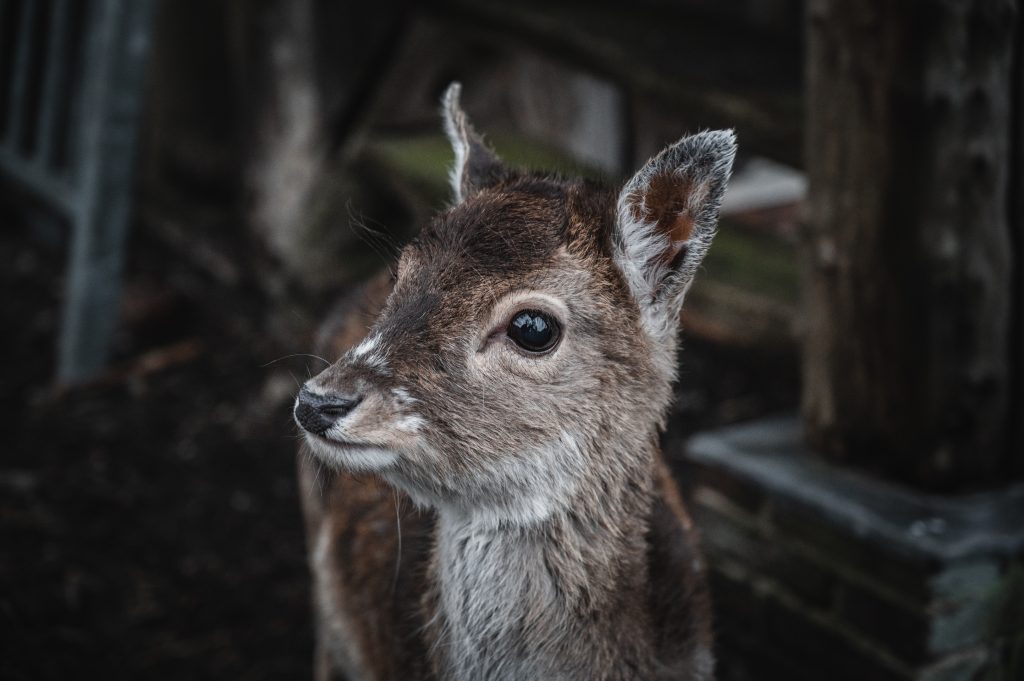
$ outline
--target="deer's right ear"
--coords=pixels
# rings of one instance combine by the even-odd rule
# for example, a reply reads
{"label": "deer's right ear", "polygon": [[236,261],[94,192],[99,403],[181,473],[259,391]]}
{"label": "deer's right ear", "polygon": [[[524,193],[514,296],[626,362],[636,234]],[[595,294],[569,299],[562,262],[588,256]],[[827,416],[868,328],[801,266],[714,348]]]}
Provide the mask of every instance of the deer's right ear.
{"label": "deer's right ear", "polygon": [[442,99],[442,112],[446,132],[455,153],[455,161],[450,173],[450,178],[455,204],[460,203],[469,195],[500,182],[507,174],[504,164],[473,129],[460,105],[461,84],[454,82],[449,85]]}
{"label": "deer's right ear", "polygon": [[615,258],[644,314],[645,325],[658,336],[674,336],[683,299],[715,233],[721,203],[737,149],[735,135],[731,130],[704,132],[683,138],[651,159],[622,189],[618,201]]}

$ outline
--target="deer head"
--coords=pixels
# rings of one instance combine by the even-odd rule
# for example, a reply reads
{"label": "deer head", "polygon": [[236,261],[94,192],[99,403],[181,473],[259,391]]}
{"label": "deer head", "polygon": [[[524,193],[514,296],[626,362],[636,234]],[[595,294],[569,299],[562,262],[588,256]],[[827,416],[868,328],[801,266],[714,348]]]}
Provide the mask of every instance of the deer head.
{"label": "deer head", "polygon": [[715,232],[719,208],[737,146],[732,131],[706,132],[683,138],[650,160],[617,194],[593,183],[522,172],[505,165],[473,130],[459,104],[459,85],[453,84],[442,99],[445,127],[456,155],[451,177],[454,205],[431,221],[402,252],[392,293],[367,338],[302,387],[294,412],[312,451],[323,461],[346,470],[376,472],[424,505],[484,515],[499,523],[528,524],[570,505],[583,488],[610,495],[623,479],[643,475],[671,396],[680,306]]}

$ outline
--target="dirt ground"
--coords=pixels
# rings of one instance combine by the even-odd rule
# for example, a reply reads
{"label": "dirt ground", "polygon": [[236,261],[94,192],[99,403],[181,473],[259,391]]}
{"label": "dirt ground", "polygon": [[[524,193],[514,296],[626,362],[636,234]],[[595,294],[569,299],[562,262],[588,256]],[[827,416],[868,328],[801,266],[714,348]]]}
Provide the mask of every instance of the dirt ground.
{"label": "dirt ground", "polygon": [[[198,275],[158,243],[136,234],[132,243],[122,323],[112,369],[92,385],[59,394],[52,389],[53,359],[64,261],[60,248],[6,227],[0,235],[0,263],[3,375],[0,384],[0,437],[0,677],[7,679],[126,678],[165,679],[241,679],[310,678],[312,637],[305,549],[294,472],[295,431],[288,414],[295,381],[307,369],[302,358],[271,361],[306,347],[283,347],[280,334],[269,333],[260,297],[243,287],[226,290]],[[717,347],[693,338],[687,340],[679,394],[672,421],[671,438],[683,437],[697,429],[789,408],[795,403],[794,364],[790,357]]]}

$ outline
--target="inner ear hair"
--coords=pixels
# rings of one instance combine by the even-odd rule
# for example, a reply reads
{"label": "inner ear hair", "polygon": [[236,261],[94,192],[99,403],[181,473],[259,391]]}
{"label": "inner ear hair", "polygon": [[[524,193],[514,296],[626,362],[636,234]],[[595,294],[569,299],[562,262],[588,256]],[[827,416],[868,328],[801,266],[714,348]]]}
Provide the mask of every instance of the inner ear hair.
{"label": "inner ear hair", "polygon": [[686,176],[676,177],[677,170],[658,171],[649,179],[646,193],[635,196],[633,205],[634,219],[653,223],[657,232],[667,237],[668,244],[660,258],[664,264],[673,267],[681,255],[685,255],[685,245],[694,235],[696,228],[695,208],[701,203],[700,188],[695,186],[692,178]]}
{"label": "inner ear hair", "polygon": [[680,303],[714,235],[721,203],[736,151],[735,134],[730,130],[705,132],[683,138],[653,157],[624,187],[619,197],[617,234],[619,247],[615,256],[638,300],[670,299]]}

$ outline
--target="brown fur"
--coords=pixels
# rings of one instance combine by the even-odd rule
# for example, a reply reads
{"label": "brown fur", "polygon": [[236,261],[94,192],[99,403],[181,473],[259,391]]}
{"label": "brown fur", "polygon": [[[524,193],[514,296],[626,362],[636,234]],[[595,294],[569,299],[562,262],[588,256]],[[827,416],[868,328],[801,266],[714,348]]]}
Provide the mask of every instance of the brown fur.
{"label": "brown fur", "polygon": [[[318,679],[342,671],[353,679],[681,679],[707,681],[713,674],[708,596],[695,532],[656,443],[672,395],[679,307],[711,239],[735,148],[732,133],[704,133],[682,140],[651,160],[618,194],[588,182],[518,172],[504,166],[470,128],[452,87],[445,99],[447,127],[458,157],[452,178],[457,204],[431,221],[402,253],[394,281],[380,276],[341,304],[321,335],[320,351],[341,358],[302,387],[294,412],[308,439],[299,458],[318,623]],[[561,332],[545,352],[529,352],[508,331],[512,318],[537,309]]]}
{"label": "brown fur", "polygon": [[[325,593],[322,585],[327,582],[335,592],[345,594],[344,602],[316,602],[318,645],[316,665],[318,679],[337,679],[337,659],[345,655],[331,639],[338,632],[330,621],[339,608],[357,614],[352,632],[355,646],[365,651],[370,679],[434,679],[422,634],[432,614],[422,608],[423,595],[429,593],[428,575],[435,530],[433,512],[418,510],[406,496],[371,476],[328,471],[303,447],[297,460],[311,554],[322,531],[330,536],[328,563],[311,565],[318,597]],[[710,650],[712,642],[709,596],[698,546],[698,536],[667,466],[659,454],[654,470],[654,504],[646,540],[651,585],[642,605],[652,613],[659,658],[692,659],[700,649]],[[321,333],[320,350],[339,356],[362,339],[393,283],[387,273],[381,273],[336,309]]]}

